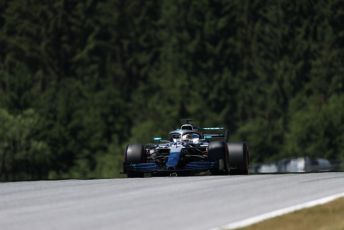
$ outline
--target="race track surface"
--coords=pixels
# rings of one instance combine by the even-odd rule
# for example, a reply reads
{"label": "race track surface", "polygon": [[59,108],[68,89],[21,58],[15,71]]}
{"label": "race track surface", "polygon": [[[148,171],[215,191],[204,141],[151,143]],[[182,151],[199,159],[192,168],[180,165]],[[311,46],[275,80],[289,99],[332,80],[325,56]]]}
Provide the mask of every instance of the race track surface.
{"label": "race track surface", "polygon": [[0,183],[0,229],[33,229],[37,230],[62,229],[80,229],[84,230],[103,229],[138,229],[143,230],[168,229],[210,229],[268,212],[302,203],[338,193],[344,192],[344,173],[315,173],[311,174],[288,174],[266,175],[232,176],[169,177],[163,178],[120,179],[48,181]]}

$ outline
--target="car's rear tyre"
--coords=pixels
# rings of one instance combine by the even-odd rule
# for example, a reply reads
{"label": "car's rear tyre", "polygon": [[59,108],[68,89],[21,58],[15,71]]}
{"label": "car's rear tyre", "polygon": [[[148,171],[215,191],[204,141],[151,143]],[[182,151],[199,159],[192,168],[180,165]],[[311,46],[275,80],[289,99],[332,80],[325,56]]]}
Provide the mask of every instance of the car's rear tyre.
{"label": "car's rear tyre", "polygon": [[[146,161],[146,156],[143,145],[139,144],[129,144],[126,149],[125,154],[125,159],[124,164],[125,166],[130,164],[143,163]],[[128,178],[143,177],[144,177],[144,173],[140,172],[125,170]]]}
{"label": "car's rear tyre", "polygon": [[249,159],[249,154],[248,147],[246,143],[227,143],[228,154],[229,168],[229,174],[232,175],[247,175],[248,173]]}
{"label": "car's rear tyre", "polygon": [[224,175],[228,174],[228,159],[227,148],[226,143],[222,142],[210,142],[208,148],[208,160],[211,162],[215,162],[215,168],[211,170],[210,171],[212,175]]}

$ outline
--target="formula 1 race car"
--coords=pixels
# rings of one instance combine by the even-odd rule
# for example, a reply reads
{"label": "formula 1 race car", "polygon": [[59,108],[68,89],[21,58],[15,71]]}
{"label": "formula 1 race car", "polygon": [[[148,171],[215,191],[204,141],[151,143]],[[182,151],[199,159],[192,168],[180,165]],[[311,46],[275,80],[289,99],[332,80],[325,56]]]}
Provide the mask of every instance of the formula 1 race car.
{"label": "formula 1 race car", "polygon": [[217,127],[205,128],[199,128],[195,126],[189,120],[180,127],[180,128],[170,132],[168,140],[163,140],[159,137],[154,138],[155,143],[148,144],[144,145],[140,144],[130,144],[126,147],[123,165],[123,172],[129,177],[144,177],[144,173],[149,173],[153,176],[184,175],[193,175],[197,173],[204,172],[214,175],[244,175],[248,174],[249,155],[247,144],[243,142],[235,143],[227,142],[228,134],[224,128]]}

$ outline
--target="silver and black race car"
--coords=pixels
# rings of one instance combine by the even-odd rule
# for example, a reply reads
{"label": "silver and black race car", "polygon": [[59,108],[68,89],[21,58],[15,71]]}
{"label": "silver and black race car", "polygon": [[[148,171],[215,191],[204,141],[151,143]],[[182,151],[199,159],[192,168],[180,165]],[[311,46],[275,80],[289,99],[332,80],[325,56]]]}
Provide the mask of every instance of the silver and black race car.
{"label": "silver and black race car", "polygon": [[168,141],[158,137],[154,138],[155,143],[148,144],[144,145],[140,144],[130,144],[126,147],[123,165],[123,172],[129,177],[144,177],[145,173],[161,176],[168,175],[192,175],[203,172],[215,175],[244,175],[248,174],[249,155],[247,144],[243,142],[233,143],[227,141],[228,137],[227,133],[224,128],[219,127],[201,128],[195,126],[189,121],[179,128],[169,133]]}

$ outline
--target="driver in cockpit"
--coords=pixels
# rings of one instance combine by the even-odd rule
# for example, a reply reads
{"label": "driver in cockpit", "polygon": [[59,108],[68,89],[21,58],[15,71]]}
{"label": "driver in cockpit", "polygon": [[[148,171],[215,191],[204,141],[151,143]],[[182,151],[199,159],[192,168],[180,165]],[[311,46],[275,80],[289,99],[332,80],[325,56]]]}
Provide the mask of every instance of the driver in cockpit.
{"label": "driver in cockpit", "polygon": [[199,142],[200,136],[198,133],[187,133],[182,136],[182,141],[188,141],[195,144]]}

